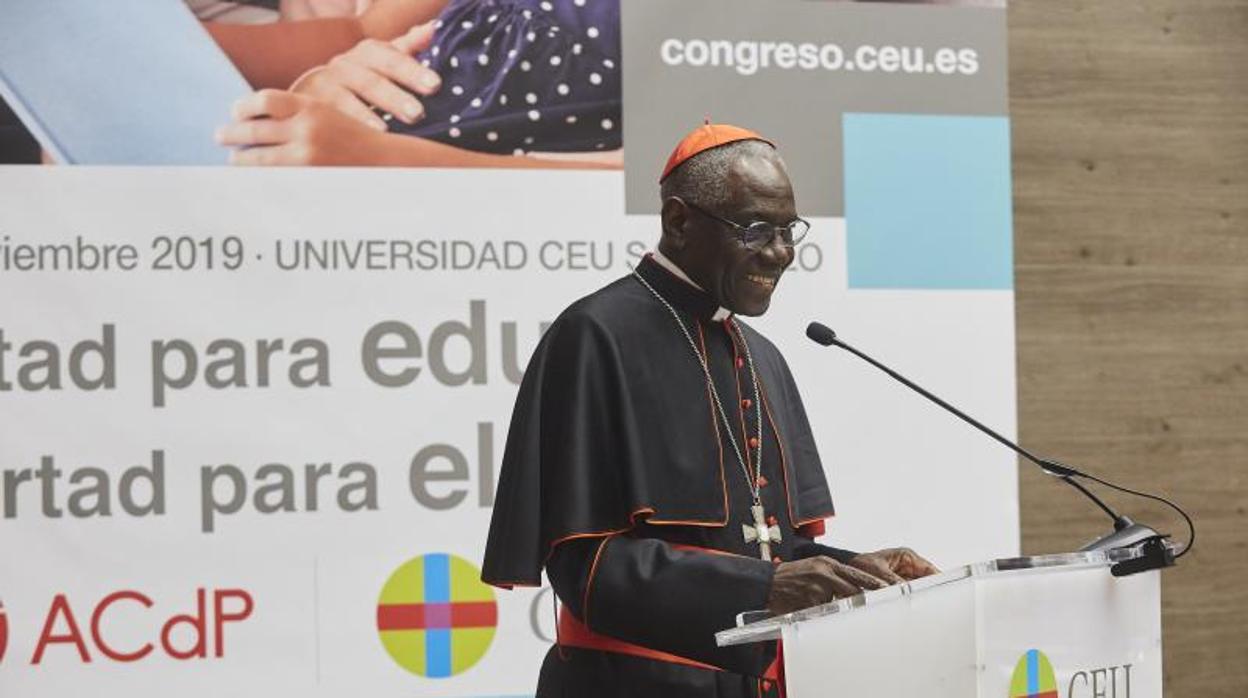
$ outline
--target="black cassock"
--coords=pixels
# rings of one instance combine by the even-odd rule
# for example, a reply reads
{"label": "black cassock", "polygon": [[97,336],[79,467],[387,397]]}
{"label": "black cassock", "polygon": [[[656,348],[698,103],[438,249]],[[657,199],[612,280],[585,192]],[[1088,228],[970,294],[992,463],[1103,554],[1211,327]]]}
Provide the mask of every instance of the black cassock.
{"label": "black cassock", "polygon": [[692,348],[670,313],[639,280],[629,275],[574,303],[549,327],[526,370],[510,425],[483,568],[483,580],[499,586],[540,585],[543,565],[570,621],[585,633],[672,656],[662,660],[617,646],[609,652],[579,636],[551,649],[542,667],[537,696],[750,696],[775,693],[778,687],[763,677],[776,657],[776,642],[717,649],[713,633],[733,626],[738,612],[765,608],[775,563],[824,553],[844,560],[854,554],[812,542],[834,510],[815,444],[794,380],[777,348],[745,324],[714,320],[715,301],[647,256],[636,269],[677,311],[704,356],[742,453],[755,466],[746,446],[758,433],[745,341],[757,371],[762,399],[762,505],[783,534],[770,562],[760,559],[758,544],[746,542],[741,525],[753,523],[749,486]]}

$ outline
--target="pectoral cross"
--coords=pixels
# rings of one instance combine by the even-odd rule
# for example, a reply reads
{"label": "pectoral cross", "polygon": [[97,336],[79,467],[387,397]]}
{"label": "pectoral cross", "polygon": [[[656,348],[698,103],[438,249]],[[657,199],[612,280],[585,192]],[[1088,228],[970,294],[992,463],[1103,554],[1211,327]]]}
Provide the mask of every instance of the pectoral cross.
{"label": "pectoral cross", "polygon": [[760,547],[760,558],[766,561],[771,561],[771,542],[781,542],[781,534],[780,529],[777,525],[767,526],[764,508],[761,504],[750,507],[754,521],[753,525],[742,524],[744,539],[746,543],[757,543]]}

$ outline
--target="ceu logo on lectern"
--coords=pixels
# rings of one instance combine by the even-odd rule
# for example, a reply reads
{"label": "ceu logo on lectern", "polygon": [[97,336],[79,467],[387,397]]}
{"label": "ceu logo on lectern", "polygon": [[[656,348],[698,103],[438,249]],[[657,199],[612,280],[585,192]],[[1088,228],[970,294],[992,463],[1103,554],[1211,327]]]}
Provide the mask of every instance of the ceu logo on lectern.
{"label": "ceu logo on lectern", "polygon": [[479,569],[464,559],[449,554],[433,553],[410,559],[393,572],[382,589],[377,608],[377,626],[382,643],[389,654],[401,667],[415,674],[431,678],[444,678],[463,672],[482,658],[493,640],[497,622],[497,609],[493,589],[481,582]]}
{"label": "ceu logo on lectern", "polygon": [[1019,659],[1012,676],[1010,687],[1009,698],[1059,698],[1054,669],[1046,655],[1038,650],[1030,649]]}

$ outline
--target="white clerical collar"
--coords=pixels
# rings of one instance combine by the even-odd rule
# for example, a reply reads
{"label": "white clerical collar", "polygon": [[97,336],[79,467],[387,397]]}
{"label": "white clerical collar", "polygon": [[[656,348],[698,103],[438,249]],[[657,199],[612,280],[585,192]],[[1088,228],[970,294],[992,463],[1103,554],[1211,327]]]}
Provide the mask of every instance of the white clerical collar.
{"label": "white clerical collar", "polygon": [[[650,253],[657,263],[678,278],[705,293],[705,290],[690,278],[683,270],[656,248]],[[720,306],[712,316],[712,320],[718,322],[723,321],[731,315],[730,311]]]}

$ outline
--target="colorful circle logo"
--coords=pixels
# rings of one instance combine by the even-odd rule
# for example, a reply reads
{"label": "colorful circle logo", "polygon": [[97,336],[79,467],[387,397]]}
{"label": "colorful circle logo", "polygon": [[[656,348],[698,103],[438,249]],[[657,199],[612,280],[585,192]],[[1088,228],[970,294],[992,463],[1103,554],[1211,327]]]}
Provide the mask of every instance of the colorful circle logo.
{"label": "colorful circle logo", "polygon": [[1012,676],[1010,687],[1009,698],[1059,698],[1054,669],[1046,655],[1038,650],[1030,649],[1019,659]]}
{"label": "colorful circle logo", "polygon": [[484,656],[496,634],[497,610],[493,589],[480,581],[479,569],[464,559],[449,554],[435,553],[411,559],[394,571],[382,589],[377,608],[377,625],[382,644],[396,663],[412,673],[429,678],[444,678],[466,671]]}

